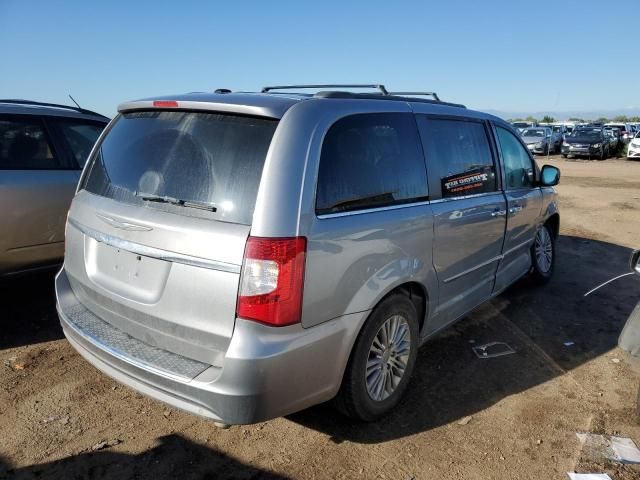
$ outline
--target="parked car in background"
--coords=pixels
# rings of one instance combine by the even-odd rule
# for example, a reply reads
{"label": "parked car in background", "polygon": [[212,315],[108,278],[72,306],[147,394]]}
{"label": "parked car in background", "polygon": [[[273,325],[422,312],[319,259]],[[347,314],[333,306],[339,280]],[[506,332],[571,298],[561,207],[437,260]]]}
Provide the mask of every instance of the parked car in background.
{"label": "parked car in background", "polygon": [[630,124],[624,123],[608,123],[603,126],[607,127],[618,128],[620,131],[620,140],[624,143],[629,143],[633,137],[633,135]]}
{"label": "parked car in background", "polygon": [[526,128],[521,133],[522,138],[530,152],[537,154],[547,154],[559,150],[560,145],[562,140],[559,136],[557,137],[552,134],[551,128],[547,127],[535,127],[533,128]]}
{"label": "parked car in background", "polygon": [[516,121],[518,122],[512,122],[511,124],[513,128],[520,132],[522,132],[524,129],[537,126],[538,125],[534,122]]}
{"label": "parked car in background", "polygon": [[[546,165],[540,170],[515,131],[504,120],[451,103],[415,97],[421,93],[390,94],[379,84],[380,94],[351,93],[346,86],[327,86],[315,95],[297,93],[305,87],[265,87],[261,93],[190,94],[126,102],[90,157],[68,215],[65,263],[56,280],[57,308],[68,341],[93,365],[131,387],[174,406],[226,424],[252,423],[291,413],[334,398],[341,411],[359,420],[375,420],[395,407],[407,387],[421,344],[528,273],[543,283],[553,275],[560,219],[554,187],[559,181],[559,169]],[[271,91],[294,91],[286,96]]]}
{"label": "parked car in background", "polygon": [[564,125],[551,125],[551,142],[553,146],[553,153],[560,152],[562,143],[566,134],[569,133],[567,129]]}
{"label": "parked car in background", "polygon": [[629,144],[627,155],[627,159],[640,159],[640,131],[635,134],[635,135]]}
{"label": "parked car in background", "polygon": [[64,250],[64,228],[67,212],[78,182],[81,170],[97,138],[109,119],[95,112],[69,106],[19,100],[0,100],[0,223],[2,230],[0,237],[0,277],[55,265],[62,259]]}
{"label": "parked car in background", "polygon": [[559,135],[563,139],[564,135],[570,133],[571,131],[569,127],[563,124],[553,124],[552,126],[551,124],[552,132],[553,133],[557,135]]}
{"label": "parked car in background", "polygon": [[618,137],[612,129],[605,128],[603,131],[604,134],[609,146],[609,156],[615,155],[618,149],[620,142]]}
{"label": "parked car in background", "polygon": [[561,152],[563,157],[567,158],[567,156],[597,158],[604,161],[610,154],[609,140],[605,135],[603,127],[585,127],[576,129],[568,136],[563,143]]}
{"label": "parked car in background", "polygon": [[617,127],[607,126],[609,127],[604,127],[604,131],[606,132],[608,131],[616,140],[616,148],[617,150],[620,146],[623,142],[624,144],[622,131]]}

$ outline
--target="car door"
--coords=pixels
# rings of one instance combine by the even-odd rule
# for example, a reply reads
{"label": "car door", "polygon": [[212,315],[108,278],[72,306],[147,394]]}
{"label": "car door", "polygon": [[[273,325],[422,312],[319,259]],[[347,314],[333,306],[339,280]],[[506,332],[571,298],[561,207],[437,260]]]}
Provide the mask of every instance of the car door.
{"label": "car door", "polygon": [[434,314],[427,328],[427,333],[437,330],[460,317],[488,298],[492,293],[496,269],[501,253],[505,228],[506,201],[499,187],[499,176],[488,135],[488,126],[483,121],[470,118],[448,118],[417,115],[425,150],[430,190],[433,194],[431,204],[434,218],[433,265],[438,278],[438,300]]}
{"label": "car door", "polygon": [[60,155],[42,118],[32,115],[0,115],[0,206],[0,224],[3,228],[3,233],[0,237],[0,274],[22,270],[59,260],[63,255],[64,227],[66,216],[79,176],[78,166],[68,163]]}
{"label": "car door", "polygon": [[526,273],[531,265],[530,248],[540,221],[542,205],[542,193],[536,182],[537,170],[534,160],[522,143],[510,129],[495,125],[496,138],[502,167],[503,183],[503,189],[507,204],[507,214],[506,229],[502,256],[496,276],[495,292],[501,291]]}

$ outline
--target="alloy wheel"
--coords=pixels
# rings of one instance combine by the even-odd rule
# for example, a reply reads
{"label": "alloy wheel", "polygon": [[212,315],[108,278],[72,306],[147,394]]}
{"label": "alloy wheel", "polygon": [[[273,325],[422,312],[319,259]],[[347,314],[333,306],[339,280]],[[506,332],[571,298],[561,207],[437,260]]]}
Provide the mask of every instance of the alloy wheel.
{"label": "alloy wheel", "polygon": [[543,227],[538,230],[535,238],[534,249],[536,262],[539,269],[542,273],[547,273],[551,270],[553,251],[552,240],[547,228]]}
{"label": "alloy wheel", "polygon": [[365,377],[368,395],[375,401],[384,401],[396,390],[406,371],[411,347],[410,332],[407,319],[400,315],[393,315],[382,324],[374,338],[369,351],[365,372]]}

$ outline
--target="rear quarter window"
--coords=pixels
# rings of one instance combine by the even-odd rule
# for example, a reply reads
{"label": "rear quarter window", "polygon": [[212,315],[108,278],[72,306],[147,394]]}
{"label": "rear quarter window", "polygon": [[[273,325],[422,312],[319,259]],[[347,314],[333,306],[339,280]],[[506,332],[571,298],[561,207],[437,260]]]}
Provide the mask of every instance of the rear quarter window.
{"label": "rear quarter window", "polygon": [[324,139],[319,168],[316,201],[316,213],[323,214],[359,210],[408,203],[427,199],[428,191],[425,165],[415,120],[411,114],[397,113],[359,114],[343,118],[331,126]]}

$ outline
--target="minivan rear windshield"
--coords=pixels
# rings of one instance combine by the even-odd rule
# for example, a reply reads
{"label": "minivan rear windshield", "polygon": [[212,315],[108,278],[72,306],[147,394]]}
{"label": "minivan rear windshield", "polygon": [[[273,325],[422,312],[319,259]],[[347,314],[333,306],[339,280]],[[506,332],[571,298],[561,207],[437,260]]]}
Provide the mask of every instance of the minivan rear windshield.
{"label": "minivan rear windshield", "polygon": [[[88,192],[123,202],[185,215],[208,218],[247,225],[251,224],[259,184],[267,152],[277,125],[277,120],[225,114],[183,111],[144,111],[121,114],[116,120],[94,154],[82,186]],[[184,207],[204,204],[213,207],[208,209]],[[154,199],[180,199],[176,201],[148,201]]]}

